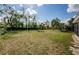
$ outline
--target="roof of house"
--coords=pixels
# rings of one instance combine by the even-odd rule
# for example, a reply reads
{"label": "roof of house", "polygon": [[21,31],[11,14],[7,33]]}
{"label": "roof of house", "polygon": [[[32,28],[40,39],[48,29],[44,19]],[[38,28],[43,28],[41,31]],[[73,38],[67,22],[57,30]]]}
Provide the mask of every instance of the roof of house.
{"label": "roof of house", "polygon": [[79,21],[79,16],[78,16],[74,19],[73,23],[78,23]]}
{"label": "roof of house", "polygon": [[79,12],[74,18],[73,24],[74,23],[79,23]]}

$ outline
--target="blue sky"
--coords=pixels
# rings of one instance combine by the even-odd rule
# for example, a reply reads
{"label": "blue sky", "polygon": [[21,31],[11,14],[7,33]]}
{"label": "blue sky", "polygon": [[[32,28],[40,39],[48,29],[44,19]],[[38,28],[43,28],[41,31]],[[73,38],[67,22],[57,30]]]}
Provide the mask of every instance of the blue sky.
{"label": "blue sky", "polygon": [[[20,14],[20,10],[22,14],[22,9],[24,7],[26,12],[25,12],[27,14],[27,13],[31,15],[34,14],[37,16],[37,20],[44,21],[48,20],[50,21],[55,18],[58,17],[61,21],[66,21],[68,19],[74,16],[74,15],[76,15],[76,13],[72,11],[79,11],[79,5],[68,5],[68,4],[14,4],[12,5],[11,3],[9,6],[10,6],[16,10],[19,11]],[[69,10],[68,10],[69,7]],[[69,12],[68,12],[69,11]]]}
{"label": "blue sky", "polygon": [[57,17],[61,20],[64,21],[74,16],[75,15],[74,11],[73,13],[67,12],[68,6],[67,4],[46,4],[38,8],[38,14],[37,14],[40,20],[52,20],[52,19]]}

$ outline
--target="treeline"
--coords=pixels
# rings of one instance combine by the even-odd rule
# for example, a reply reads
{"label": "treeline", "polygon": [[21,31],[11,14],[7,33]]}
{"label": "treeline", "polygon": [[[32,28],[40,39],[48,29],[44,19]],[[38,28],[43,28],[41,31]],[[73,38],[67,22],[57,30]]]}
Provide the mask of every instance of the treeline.
{"label": "treeline", "polygon": [[[39,30],[52,29],[53,30],[58,29],[62,31],[72,31],[73,27],[73,23],[72,23],[74,19],[72,17],[71,20],[67,22],[70,24],[66,25],[64,24],[66,23],[63,23],[59,20],[61,19],[56,18],[51,20],[53,21],[49,22],[48,20],[44,22],[40,23],[37,22],[37,20],[36,15],[29,15],[25,14],[25,11],[23,7],[22,11],[24,12],[20,13],[18,12],[10,6],[8,5],[2,4],[4,5],[0,5],[0,7],[3,7],[1,8],[0,9],[0,16],[2,16],[1,20],[3,21],[1,22],[0,23],[0,33],[2,34],[6,32],[8,30],[25,30],[23,29],[27,30],[25,29],[30,30]],[[25,19],[25,22],[23,22],[20,20]],[[28,19],[33,19],[31,21]]]}
{"label": "treeline", "polygon": [[65,32],[68,31],[74,31],[74,26],[73,22],[74,18],[70,18],[69,20],[65,22],[61,22],[60,19],[56,18],[51,21],[51,26],[53,30],[58,29],[61,31]]}

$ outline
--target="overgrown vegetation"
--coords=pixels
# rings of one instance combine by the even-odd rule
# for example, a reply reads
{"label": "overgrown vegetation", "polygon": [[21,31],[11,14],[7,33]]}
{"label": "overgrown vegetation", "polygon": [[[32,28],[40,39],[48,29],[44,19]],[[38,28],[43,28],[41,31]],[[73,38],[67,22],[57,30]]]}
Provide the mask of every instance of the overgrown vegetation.
{"label": "overgrown vegetation", "polygon": [[69,49],[70,44],[71,46],[72,36],[71,38],[72,33],[71,32],[69,33],[70,32],[64,33],[57,30],[53,31],[54,30],[41,30],[40,32],[38,31],[33,30],[33,31],[28,30],[30,31],[23,30],[25,31],[21,31],[9,32],[4,35],[3,34],[0,38],[0,54],[30,54],[35,55],[40,54],[38,55],[42,54],[40,55],[44,54],[42,55],[46,54],[44,55],[50,54],[48,55],[52,54],[56,55],[57,54],[61,55],[66,54],[68,55],[72,53]]}
{"label": "overgrown vegetation", "polygon": [[[0,6],[3,8],[0,8],[0,16],[5,16],[1,18],[2,22],[0,22],[0,54],[72,54],[70,50],[69,49],[70,44],[71,46],[72,36],[71,37],[72,33],[69,31],[73,31],[73,23],[72,23],[74,19],[72,17],[71,20],[68,21],[69,25],[66,25],[64,22],[63,24],[59,18],[56,18],[52,19],[52,21],[45,20],[47,21],[39,23],[36,21],[38,20],[36,15],[31,15],[25,14],[25,10],[23,7],[22,13],[17,12],[17,11],[10,6],[5,4],[1,5]],[[22,20],[25,20],[25,22],[20,21]],[[60,32],[62,31],[67,31],[65,32]],[[31,22],[30,20],[31,18]]]}
{"label": "overgrown vegetation", "polygon": [[[0,15],[3,16],[4,16],[1,20],[3,21],[1,22],[0,23],[0,30],[1,32],[0,33],[2,34],[6,33],[7,30],[25,30],[23,29],[32,30],[40,30],[53,29],[53,30],[57,29],[63,31],[73,31],[73,24],[72,23],[74,19],[72,17],[71,20],[68,21],[69,25],[65,25],[65,23],[62,23],[60,19],[58,18],[52,19],[52,20],[50,23],[48,20],[39,24],[37,23],[37,19],[36,15],[31,15],[25,14],[25,10],[24,7],[22,11],[24,12],[20,13],[18,12],[10,6],[5,4],[2,5],[0,5],[0,7],[3,7],[1,8],[0,9]],[[26,22],[22,22],[21,19],[24,19],[25,21]],[[29,20],[32,19],[31,21]]]}
{"label": "overgrown vegetation", "polygon": [[60,44],[63,45],[64,49],[64,53],[67,54],[72,54],[72,51],[68,48],[71,46],[72,36],[71,38],[72,33],[70,32],[64,32],[66,33],[58,31],[57,33],[55,32],[53,36],[55,37],[52,37],[52,35],[50,35],[50,39],[53,41],[55,41],[55,43],[59,43],[60,46]]}

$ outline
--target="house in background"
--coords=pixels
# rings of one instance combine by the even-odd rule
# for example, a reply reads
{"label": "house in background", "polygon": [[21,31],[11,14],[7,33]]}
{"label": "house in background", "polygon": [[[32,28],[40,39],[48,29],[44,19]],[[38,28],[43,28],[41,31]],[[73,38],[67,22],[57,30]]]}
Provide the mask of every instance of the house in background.
{"label": "house in background", "polygon": [[79,12],[74,18],[74,22],[73,20],[74,26],[74,35],[72,35],[73,39],[72,45],[73,44],[70,48],[72,50],[72,54],[79,55]]}
{"label": "house in background", "polygon": [[74,33],[75,33],[74,37],[78,40],[79,40],[79,12],[75,17],[73,22],[74,24]]}

